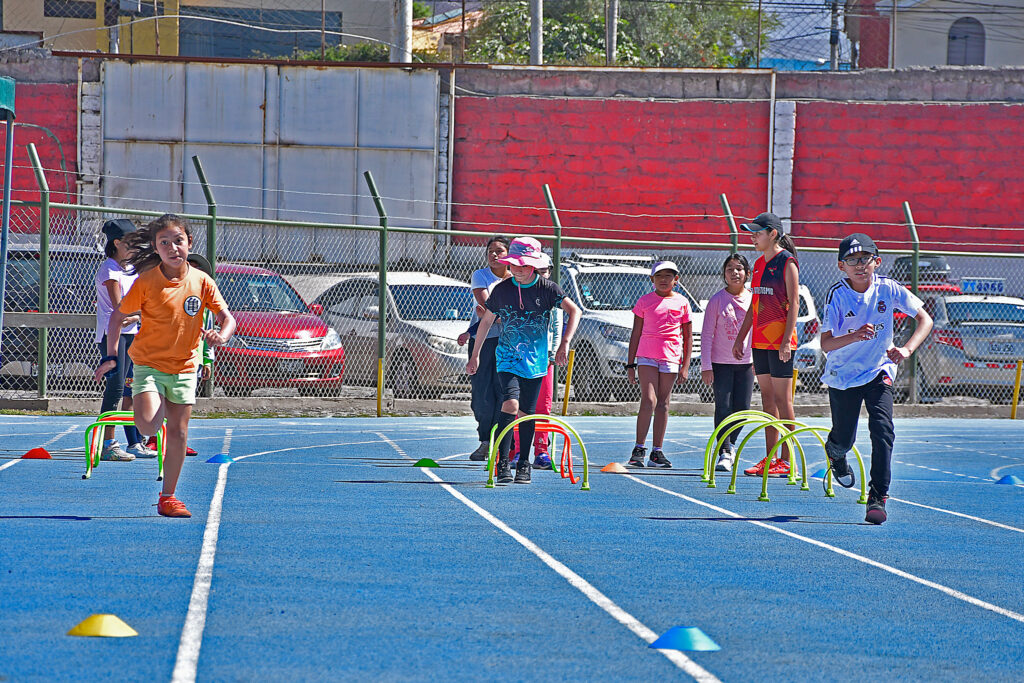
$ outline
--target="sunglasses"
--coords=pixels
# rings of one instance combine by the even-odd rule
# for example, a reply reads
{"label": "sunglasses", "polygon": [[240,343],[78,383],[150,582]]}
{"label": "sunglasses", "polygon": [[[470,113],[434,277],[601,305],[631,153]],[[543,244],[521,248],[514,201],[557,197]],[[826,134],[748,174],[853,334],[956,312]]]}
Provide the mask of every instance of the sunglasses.
{"label": "sunglasses", "polygon": [[852,257],[844,259],[843,262],[848,266],[865,265],[872,261],[877,257],[873,255],[867,255],[869,256],[857,257]]}

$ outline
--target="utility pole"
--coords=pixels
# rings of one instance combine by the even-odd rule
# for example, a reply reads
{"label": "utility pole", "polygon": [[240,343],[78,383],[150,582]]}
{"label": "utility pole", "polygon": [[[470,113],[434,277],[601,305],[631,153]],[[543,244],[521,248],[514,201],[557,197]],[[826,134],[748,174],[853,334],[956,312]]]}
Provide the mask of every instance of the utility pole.
{"label": "utility pole", "polygon": [[390,49],[389,60],[394,63],[398,62],[407,63],[412,61],[411,43],[412,39],[412,0],[393,0],[393,15],[394,37],[393,44]]}
{"label": "utility pole", "polygon": [[325,61],[326,43],[326,6],[325,8],[326,0],[321,0],[321,61]]}
{"label": "utility pole", "polygon": [[606,65],[611,66],[615,64],[616,58],[617,36],[617,29],[619,9],[619,5],[618,0],[606,0]]}
{"label": "utility pole", "polygon": [[155,53],[160,56],[160,44],[159,21],[160,13],[159,11],[158,0],[153,0],[154,20]]}
{"label": "utility pole", "polygon": [[758,0],[758,10],[757,15],[758,19],[757,28],[756,53],[756,61],[755,68],[760,68],[761,54],[762,28],[762,0]]}
{"label": "utility pole", "polygon": [[105,0],[104,5],[104,24],[108,29],[108,53],[115,54],[119,52],[119,4],[118,0]]}
{"label": "utility pole", "polygon": [[530,0],[529,6],[530,10],[530,65],[543,65],[543,0]]}
{"label": "utility pole", "polygon": [[896,49],[897,27],[898,0],[892,0],[892,11],[890,37],[890,68],[895,69],[896,67]]}
{"label": "utility pole", "polygon": [[829,42],[830,44],[830,69],[837,72],[839,63],[839,36],[838,19],[839,15],[838,8],[838,0],[832,0],[831,7],[831,25]]}

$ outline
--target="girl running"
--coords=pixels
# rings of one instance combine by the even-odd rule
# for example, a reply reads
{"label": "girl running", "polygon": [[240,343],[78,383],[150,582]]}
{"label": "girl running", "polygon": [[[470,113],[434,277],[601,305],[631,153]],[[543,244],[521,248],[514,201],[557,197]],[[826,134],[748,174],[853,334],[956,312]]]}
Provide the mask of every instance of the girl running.
{"label": "girl running", "polygon": [[[722,274],[726,286],[710,298],[705,309],[701,337],[701,351],[702,381],[713,388],[715,400],[715,428],[733,413],[749,409],[754,379],[751,359],[749,334],[742,339],[743,355],[738,360],[732,353],[741,326],[749,309],[752,295],[746,284],[750,274],[749,263],[744,256],[734,253],[728,256],[723,265]],[[734,448],[740,432],[739,428],[731,433],[722,448],[716,467],[716,471],[731,472],[735,457]]]}
{"label": "girl running", "polygon": [[[763,411],[783,420],[793,420],[795,416],[792,397],[793,377],[793,352],[797,345],[795,326],[799,308],[798,298],[799,276],[795,247],[791,238],[785,234],[781,218],[768,212],[758,215],[752,222],[739,226],[750,233],[754,248],[762,254],[754,264],[752,279],[752,300],[733,346],[733,356],[737,361],[744,358],[744,340],[752,330],[752,357],[754,371],[760,388]],[[770,476],[782,477],[790,475],[788,443],[773,462],[767,464],[767,456],[755,466],[743,471],[747,476],[762,476],[766,465]],[[766,454],[777,444],[778,432],[773,428],[766,428]]]}
{"label": "girl running", "polygon": [[[194,403],[200,338],[213,346],[225,344],[234,332],[235,322],[213,279],[190,265],[187,260],[193,241],[191,229],[185,220],[173,214],[165,214],[127,237],[131,254],[127,261],[139,274],[137,280],[111,315],[107,334],[107,352],[95,374],[96,380],[118,369],[116,342],[125,317],[136,310],[141,312],[142,324],[129,354],[135,365],[133,392],[135,425],[142,434],[156,434],[166,417],[167,435],[163,487],[156,509],[160,515],[170,517],[191,517],[191,513],[174,495],[184,461],[188,425]],[[203,330],[203,308],[211,310],[220,329]]]}
{"label": "girl running", "polygon": [[656,290],[640,297],[633,308],[634,322],[630,341],[626,368],[629,382],[636,384],[638,372],[641,389],[641,396],[636,428],[636,443],[626,466],[643,469],[646,452],[644,445],[653,414],[654,428],[651,455],[646,467],[671,468],[671,462],[665,457],[662,448],[667,425],[671,392],[677,380],[684,381],[688,378],[690,356],[692,347],[692,324],[689,304],[686,298],[674,290],[679,278],[679,268],[671,261],[661,261],[652,266],[651,279]]}

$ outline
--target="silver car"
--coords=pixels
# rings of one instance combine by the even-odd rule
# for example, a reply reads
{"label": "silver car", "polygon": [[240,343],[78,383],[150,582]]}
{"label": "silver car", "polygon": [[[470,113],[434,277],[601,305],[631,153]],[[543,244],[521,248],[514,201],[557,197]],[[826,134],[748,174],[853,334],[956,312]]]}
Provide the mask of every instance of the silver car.
{"label": "silver car", "polygon": [[[924,298],[925,310],[934,318],[934,327],[930,336],[917,352],[920,389],[924,397],[936,397],[946,395],[970,395],[1005,403],[1011,394],[1015,379],[1016,360],[1024,356],[1024,299],[1005,296],[953,295],[949,296],[932,296]],[[895,384],[898,392],[906,393],[908,386],[907,373],[901,369]],[[902,346],[911,332],[908,324],[897,331],[895,343]]]}
{"label": "silver car", "polygon": [[[469,283],[426,272],[392,272],[387,274],[386,356],[385,361],[386,385],[393,389],[396,397],[439,397],[444,394],[469,390],[466,372],[467,350],[457,344],[457,337],[467,329],[474,304]],[[379,300],[377,273],[343,275],[316,298],[310,308],[322,309],[321,317],[338,332],[346,352],[346,383],[372,385],[377,381]]]}

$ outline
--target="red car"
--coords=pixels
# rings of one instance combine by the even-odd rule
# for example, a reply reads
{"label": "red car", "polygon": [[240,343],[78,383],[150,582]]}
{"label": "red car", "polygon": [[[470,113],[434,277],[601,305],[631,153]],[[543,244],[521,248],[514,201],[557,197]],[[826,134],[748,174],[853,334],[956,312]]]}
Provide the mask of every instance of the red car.
{"label": "red car", "polygon": [[337,395],[342,388],[345,354],[339,335],[318,316],[317,307],[311,308],[281,275],[260,267],[223,264],[216,267],[216,281],[238,326],[228,345],[215,349],[214,381],[229,396],[247,396],[254,388],[295,387],[301,395]]}

